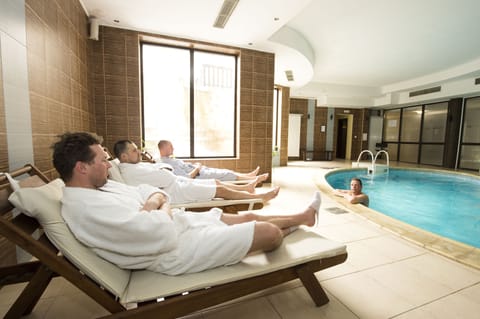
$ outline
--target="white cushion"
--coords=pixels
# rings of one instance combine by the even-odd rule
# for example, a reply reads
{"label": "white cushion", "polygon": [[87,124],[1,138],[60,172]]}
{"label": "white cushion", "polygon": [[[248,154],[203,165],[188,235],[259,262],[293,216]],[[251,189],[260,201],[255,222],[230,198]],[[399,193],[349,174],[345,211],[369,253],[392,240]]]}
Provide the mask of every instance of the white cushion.
{"label": "white cushion", "polygon": [[186,274],[179,276],[169,276],[148,271],[133,271],[123,302],[142,301],[148,301],[152,295],[163,296],[175,295],[187,291],[191,291],[223,284],[268,273],[318,259],[344,254],[347,247],[343,244],[329,240],[312,231],[302,227],[284,238],[282,245],[274,251],[267,253],[259,253],[248,256],[238,263],[233,265],[220,267],[196,273]]}
{"label": "white cushion", "polygon": [[48,184],[38,187],[31,187],[21,188],[10,195],[9,200],[12,204],[28,216],[36,218],[44,229],[45,233],[49,239],[57,248],[67,258],[87,275],[92,278],[115,295],[120,297],[123,295],[130,278],[130,271],[122,269],[99,257],[91,250],[79,242],[71,232],[61,216],[61,199],[63,195],[63,190],[64,184],[62,180],[56,179]]}
{"label": "white cushion", "polygon": [[118,168],[119,161],[118,159],[114,159],[109,161],[111,165],[112,166],[108,169],[109,177],[109,178],[115,181],[126,184],[121,174],[119,167]]}

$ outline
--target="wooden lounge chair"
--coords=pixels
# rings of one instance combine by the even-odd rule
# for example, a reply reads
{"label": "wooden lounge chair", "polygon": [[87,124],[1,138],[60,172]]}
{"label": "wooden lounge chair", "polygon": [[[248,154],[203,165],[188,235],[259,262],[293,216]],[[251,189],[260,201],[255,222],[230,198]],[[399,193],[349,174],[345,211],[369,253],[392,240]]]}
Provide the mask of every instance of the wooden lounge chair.
{"label": "wooden lounge chair", "polygon": [[[32,166],[28,165],[11,173],[14,178],[26,174],[35,175],[21,180],[22,188],[12,193],[12,186],[7,182],[5,177],[0,176],[0,235],[32,254],[37,259],[27,263],[0,267],[0,285],[22,282],[28,282],[25,288],[4,318],[16,318],[30,313],[53,276],[62,276],[110,312],[109,318],[175,318],[295,279],[299,278],[317,306],[327,303],[328,298],[316,278],[314,272],[342,263],[347,257],[345,245],[333,242],[305,229],[300,229],[285,238],[284,243],[274,252],[252,254],[237,264],[226,267],[221,267],[198,273],[176,276],[169,276],[145,270],[134,271],[122,269],[100,258],[87,247],[78,242],[62,219],[60,212],[63,182],[57,179],[47,184],[48,179]],[[12,216],[13,207],[10,202],[23,212]]]}
{"label": "wooden lounge chair", "polygon": [[[260,199],[248,199],[230,200],[226,200],[222,198],[216,198],[209,201],[194,202],[190,203],[174,204],[171,205],[172,208],[178,208],[182,207],[191,211],[204,211],[209,209],[213,207],[220,207],[224,212],[229,213],[238,213],[239,211],[254,210],[263,208],[263,201]],[[118,159],[110,160],[111,168],[109,168],[109,178],[118,182],[125,183],[123,178],[118,167],[119,161]]]}

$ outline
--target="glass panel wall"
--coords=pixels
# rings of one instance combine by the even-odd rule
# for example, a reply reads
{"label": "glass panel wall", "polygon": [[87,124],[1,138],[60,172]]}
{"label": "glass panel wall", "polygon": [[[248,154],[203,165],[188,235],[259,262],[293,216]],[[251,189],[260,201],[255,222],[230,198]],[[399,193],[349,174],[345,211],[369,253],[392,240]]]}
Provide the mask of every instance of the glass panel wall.
{"label": "glass panel wall", "polygon": [[444,147],[443,145],[439,145],[423,144],[421,148],[421,155],[420,162],[421,164],[432,165],[436,165],[440,166],[443,165],[443,161]]}
{"label": "glass panel wall", "polygon": [[480,98],[476,98],[474,99],[469,99],[466,101],[465,110],[464,120],[463,133],[462,143],[480,143]]}
{"label": "glass panel wall", "polygon": [[400,150],[399,161],[414,163],[418,163],[418,155],[419,145],[417,144],[400,144]]}
{"label": "glass panel wall", "polygon": [[388,152],[390,160],[398,160],[398,144],[400,128],[400,123],[401,111],[402,110],[398,109],[391,110],[385,111],[384,115],[383,128],[383,143],[388,142],[385,150]]}
{"label": "glass panel wall", "polygon": [[463,145],[461,149],[461,153],[460,168],[467,169],[479,170],[480,168],[480,144],[479,146],[469,145]]}
{"label": "glass panel wall", "polygon": [[384,141],[387,142],[398,142],[400,122],[400,109],[394,109],[396,110],[391,110],[385,111],[384,116],[384,126],[383,130],[384,134]]}
{"label": "glass panel wall", "polygon": [[424,111],[424,117],[422,133],[422,143],[444,143],[445,139],[446,124],[448,109],[448,103],[444,102],[446,103],[441,103],[426,105]]}
{"label": "glass panel wall", "polygon": [[[421,123],[422,113],[422,106],[416,107],[410,107],[403,109],[402,118],[401,132],[401,136],[400,141],[403,142],[419,142],[420,134]],[[399,152],[403,152],[402,148]]]}
{"label": "glass panel wall", "polygon": [[459,168],[479,170],[480,168],[480,97],[467,99],[465,105],[464,122],[462,136],[462,143]]}
{"label": "glass panel wall", "polygon": [[440,103],[425,105],[423,117],[422,137],[421,140],[422,144],[421,149],[420,163],[422,164],[443,166],[443,162],[444,148],[446,129],[448,109],[448,102]]}
{"label": "glass panel wall", "polygon": [[[400,161],[416,163],[418,162],[418,155],[419,147],[418,142],[420,141],[421,119],[422,121],[422,106],[412,107],[404,108],[402,113],[401,126],[400,142],[401,142],[399,149],[399,159]],[[410,142],[416,144],[404,144],[404,142]]]}

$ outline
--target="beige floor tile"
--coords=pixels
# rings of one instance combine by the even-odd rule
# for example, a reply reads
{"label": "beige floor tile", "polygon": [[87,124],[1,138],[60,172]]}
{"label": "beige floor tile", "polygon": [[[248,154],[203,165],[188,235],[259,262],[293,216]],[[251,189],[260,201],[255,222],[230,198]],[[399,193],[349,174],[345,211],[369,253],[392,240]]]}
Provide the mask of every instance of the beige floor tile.
{"label": "beige floor tile", "polygon": [[202,313],[198,312],[198,313],[191,314],[183,317],[180,318],[182,319],[204,319],[204,317]]}
{"label": "beige floor tile", "polygon": [[75,319],[94,318],[107,315],[109,312],[99,305],[93,300],[89,297],[83,294],[74,294],[70,295],[64,295],[56,297],[54,301],[48,310],[46,314],[46,318],[62,318]]}
{"label": "beige floor tile", "polygon": [[412,244],[408,242],[401,240],[397,237],[390,235],[386,235],[384,236],[370,238],[353,243],[349,247],[355,244],[361,245],[365,252],[369,252],[379,256],[381,256],[389,261],[401,260],[407,258],[427,253],[427,251],[417,245]]}
{"label": "beige floor tile", "polygon": [[395,318],[396,319],[475,319],[479,318],[480,310],[480,284],[465,289],[459,292],[434,301],[421,307],[405,313]]}
{"label": "beige floor tile", "polygon": [[397,314],[402,313],[413,308],[414,305],[409,302],[404,296],[399,295],[394,291],[385,287],[375,280],[362,272],[327,280],[322,282],[322,286],[326,288],[328,292],[337,298],[351,311],[360,318],[377,319],[382,319],[389,318]]}
{"label": "beige floor tile", "polygon": [[470,267],[463,265],[451,260],[433,253],[429,253],[424,255],[423,255],[401,261],[398,264],[402,267],[407,267],[424,274],[431,279],[454,290],[461,289],[476,283],[480,282],[480,271]]}
{"label": "beige floor tile", "polygon": [[0,305],[0,317],[3,318],[9,309],[9,305],[7,304],[5,305]]}
{"label": "beige floor tile", "polygon": [[259,298],[257,299],[231,305],[227,307],[218,308],[208,311],[202,313],[204,319],[222,319],[226,318],[245,319],[278,319],[282,318],[275,310],[270,303],[266,298]]}
{"label": "beige floor tile", "polygon": [[325,226],[319,225],[318,228],[319,232],[324,236],[332,240],[340,242],[347,243],[353,242],[359,240],[385,235],[388,233],[375,226],[365,221],[360,221],[358,222],[349,222],[337,225],[331,225]]}
{"label": "beige floor tile", "polygon": [[408,267],[399,262],[374,268],[363,272],[366,275],[376,282],[386,290],[391,291],[400,296],[411,304],[416,307],[435,299],[441,298],[449,294],[454,292],[452,289],[428,277],[426,273],[428,270],[426,269],[422,272]]}
{"label": "beige floor tile", "polygon": [[356,271],[366,269],[380,265],[381,265],[413,256],[424,253],[420,248],[416,247],[402,241],[399,241],[389,236],[379,236],[381,237],[370,238],[349,243],[347,247],[348,253],[348,258],[346,263],[351,265]]}
{"label": "beige floor tile", "polygon": [[23,289],[26,285],[26,283],[22,283],[18,284],[14,284],[2,287],[0,290],[0,306],[7,306],[14,302]]}
{"label": "beige floor tile", "polygon": [[318,307],[316,307],[306,290],[302,287],[294,289],[268,296],[268,300],[272,303],[273,306],[281,316],[282,319],[334,319],[338,318],[347,319],[354,319],[358,318],[333,296],[327,293],[330,300],[328,304]]}
{"label": "beige floor tile", "polygon": [[33,310],[32,313],[24,317],[24,319],[36,319],[45,318],[49,318],[52,316],[47,316],[47,314],[52,305],[55,301],[55,298],[41,298],[36,305]]}

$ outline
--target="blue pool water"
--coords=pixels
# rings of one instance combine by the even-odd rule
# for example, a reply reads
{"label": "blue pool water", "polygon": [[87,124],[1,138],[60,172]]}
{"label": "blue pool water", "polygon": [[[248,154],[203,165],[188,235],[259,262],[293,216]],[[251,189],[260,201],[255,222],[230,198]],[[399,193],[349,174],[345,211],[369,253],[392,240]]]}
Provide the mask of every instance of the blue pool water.
{"label": "blue pool water", "polygon": [[369,196],[371,209],[407,223],[439,235],[480,248],[480,179],[460,174],[434,172],[426,170],[414,170],[390,168],[389,173],[376,175],[367,175],[366,169],[356,169],[331,172],[325,176],[328,183],[335,189],[349,189],[351,177],[360,177],[363,183],[363,192]]}

